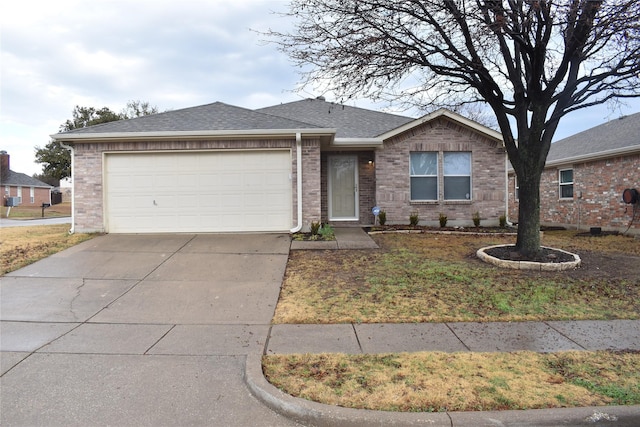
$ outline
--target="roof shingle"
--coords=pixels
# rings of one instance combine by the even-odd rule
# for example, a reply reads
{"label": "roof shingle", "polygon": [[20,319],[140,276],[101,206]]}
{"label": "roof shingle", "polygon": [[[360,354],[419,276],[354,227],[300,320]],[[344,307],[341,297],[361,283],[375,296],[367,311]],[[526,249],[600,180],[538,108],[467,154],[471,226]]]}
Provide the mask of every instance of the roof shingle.
{"label": "roof shingle", "polygon": [[609,151],[635,147],[636,145],[640,151],[640,113],[636,113],[631,115],[619,118],[568,137],[558,141],[552,144],[547,159],[547,163],[559,162],[565,159],[595,155]]}

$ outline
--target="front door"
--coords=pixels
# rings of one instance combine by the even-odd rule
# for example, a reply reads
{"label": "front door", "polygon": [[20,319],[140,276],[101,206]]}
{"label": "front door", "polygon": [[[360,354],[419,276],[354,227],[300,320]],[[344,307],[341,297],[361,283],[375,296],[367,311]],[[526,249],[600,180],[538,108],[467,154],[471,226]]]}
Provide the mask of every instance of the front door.
{"label": "front door", "polygon": [[329,220],[358,220],[358,167],[357,156],[353,155],[337,155],[328,157],[328,196]]}

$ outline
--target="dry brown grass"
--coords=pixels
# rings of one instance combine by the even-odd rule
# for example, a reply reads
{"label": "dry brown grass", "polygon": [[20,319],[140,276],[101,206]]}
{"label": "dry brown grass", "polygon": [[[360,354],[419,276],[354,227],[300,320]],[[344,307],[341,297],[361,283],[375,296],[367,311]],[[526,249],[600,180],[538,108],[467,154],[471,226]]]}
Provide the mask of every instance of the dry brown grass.
{"label": "dry brown grass", "polygon": [[274,320],[275,323],[302,323],[500,321],[640,318],[640,278],[635,267],[640,261],[640,240],[622,236],[576,237],[574,232],[546,232],[543,244],[576,252],[583,256],[583,267],[577,270],[551,273],[501,269],[481,262],[474,254],[479,247],[513,242],[515,237],[490,235],[387,234],[374,236],[381,249],[360,251],[295,251],[291,253]]}
{"label": "dry brown grass", "polygon": [[2,228],[0,235],[0,276],[20,268],[93,237],[93,235],[80,233],[69,234],[69,224],[61,224],[57,225],[50,225]]}
{"label": "dry brown grass", "polygon": [[[42,218],[42,208],[38,206],[33,206],[19,205],[21,206],[12,207],[10,212],[9,219],[18,219],[20,220],[25,219]],[[71,202],[62,202],[64,203],[57,204],[44,209],[44,218],[66,217],[71,215]],[[7,218],[7,212],[8,208],[3,206],[0,210],[0,214],[3,218]]]}
{"label": "dry brown grass", "polygon": [[352,408],[395,411],[468,411],[568,407],[640,403],[640,354],[602,352],[568,352],[552,354],[541,354],[530,352],[502,353],[447,353],[431,352],[404,354],[368,355],[318,354],[264,356],[263,361],[265,376],[276,386],[291,395],[318,402]]}

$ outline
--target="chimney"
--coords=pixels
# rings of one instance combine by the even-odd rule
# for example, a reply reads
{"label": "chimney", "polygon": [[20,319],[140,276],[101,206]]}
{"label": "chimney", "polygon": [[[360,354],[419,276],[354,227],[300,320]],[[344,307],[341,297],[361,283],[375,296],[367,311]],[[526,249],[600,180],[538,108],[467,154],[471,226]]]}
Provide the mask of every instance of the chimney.
{"label": "chimney", "polygon": [[1,152],[0,150],[0,173],[1,181],[5,181],[8,177],[9,176],[10,164],[10,157],[8,153],[6,151],[2,150]]}

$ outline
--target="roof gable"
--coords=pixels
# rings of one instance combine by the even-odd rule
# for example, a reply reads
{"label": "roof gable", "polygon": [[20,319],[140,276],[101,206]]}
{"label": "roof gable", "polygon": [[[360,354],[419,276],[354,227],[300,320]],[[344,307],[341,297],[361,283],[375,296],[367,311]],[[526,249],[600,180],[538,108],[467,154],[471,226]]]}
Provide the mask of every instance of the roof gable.
{"label": "roof gable", "polygon": [[560,163],[575,159],[595,157],[627,151],[640,150],[640,113],[636,113],[629,116],[624,116],[560,140],[552,144],[547,159],[547,164]]}
{"label": "roof gable", "polygon": [[414,118],[344,105],[325,101],[322,97],[291,102],[258,109],[256,111],[286,118],[300,120],[324,128],[336,128],[336,138],[376,138],[383,134],[415,120]]}

